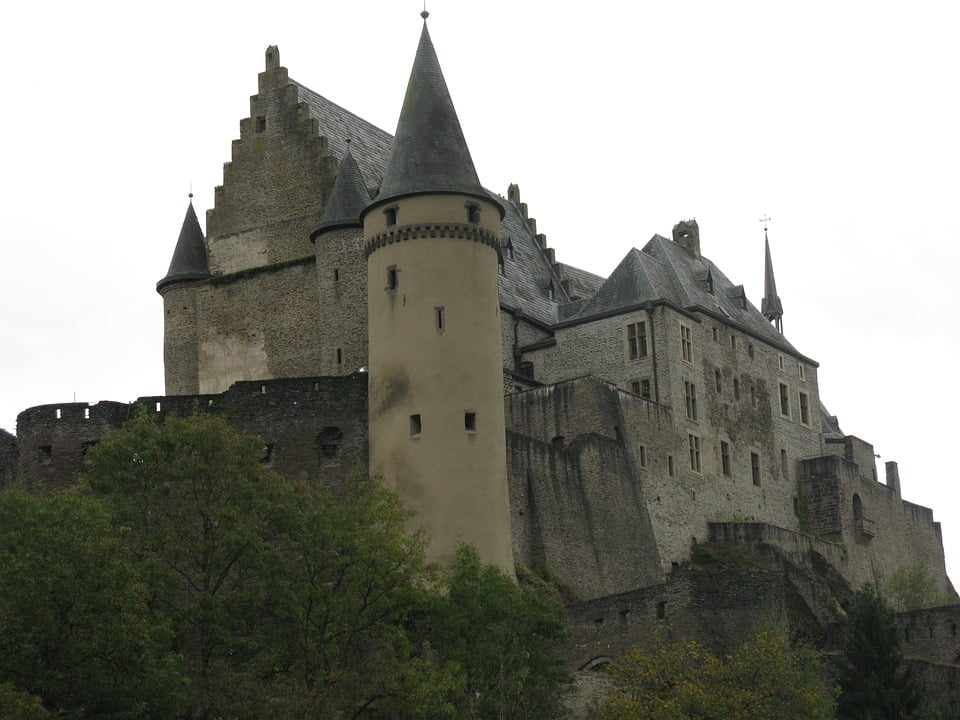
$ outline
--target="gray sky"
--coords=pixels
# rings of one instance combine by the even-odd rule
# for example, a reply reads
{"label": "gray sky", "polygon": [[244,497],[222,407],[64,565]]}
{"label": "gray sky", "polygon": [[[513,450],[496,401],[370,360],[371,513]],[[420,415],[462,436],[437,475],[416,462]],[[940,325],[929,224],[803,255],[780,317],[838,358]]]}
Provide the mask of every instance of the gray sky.
{"label": "gray sky", "polygon": [[[819,361],[821,397],[846,431],[873,443],[882,460],[899,460],[904,498],[933,508],[943,527],[949,569],[960,572],[960,508],[952,448],[960,390],[952,375],[958,343],[947,300],[948,278],[960,261],[960,100],[958,94],[960,4],[953,2],[647,2],[535,3],[527,0],[429,1],[431,33],[482,182],[502,194],[515,181],[559,260],[607,276],[632,246],[640,247],[656,232],[667,236],[678,219],[697,217],[703,250],[758,306],[762,294],[763,236],[759,218],[766,212],[787,338],[803,353]],[[418,38],[420,4],[395,0],[339,2],[171,2],[147,4],[92,2],[20,3],[5,11],[0,43],[4,74],[0,131],[6,142],[0,174],[0,301],[5,325],[0,356],[0,427],[13,431],[17,412],[35,404],[128,399],[163,392],[161,300],[153,288],[166,271],[192,186],[201,223],[248,108],[267,45],[276,44],[292,77],[392,133]]]}

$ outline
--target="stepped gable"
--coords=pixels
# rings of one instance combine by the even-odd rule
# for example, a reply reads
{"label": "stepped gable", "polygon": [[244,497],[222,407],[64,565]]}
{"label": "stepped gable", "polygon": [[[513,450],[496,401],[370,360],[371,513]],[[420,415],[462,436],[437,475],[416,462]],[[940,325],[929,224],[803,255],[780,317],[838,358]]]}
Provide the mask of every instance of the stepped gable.
{"label": "stepped gable", "polygon": [[179,282],[195,281],[208,279],[210,275],[203,233],[193,207],[191,193],[191,199],[187,209],[175,250],[166,276],[157,283],[158,292],[169,285]]}
{"label": "stepped gable", "polygon": [[315,241],[320,233],[330,230],[347,227],[361,227],[360,214],[365,206],[370,203],[370,196],[364,183],[361,172],[349,146],[348,146],[335,180],[323,215],[322,224],[310,234],[311,241]]}
{"label": "stepped gable", "polygon": [[410,76],[390,158],[380,189],[372,207],[406,196],[430,193],[452,193],[478,197],[500,206],[499,201],[484,190],[481,186],[427,28],[425,21]]}
{"label": "stepped gable", "polygon": [[348,149],[348,139],[352,141],[350,151],[354,157],[363,177],[369,182],[377,184],[384,173],[393,143],[392,135],[336,104],[297,81],[290,79],[290,83],[296,87],[298,100],[306,105],[310,117],[317,121],[319,134],[327,138],[327,150],[338,159],[344,159]]}

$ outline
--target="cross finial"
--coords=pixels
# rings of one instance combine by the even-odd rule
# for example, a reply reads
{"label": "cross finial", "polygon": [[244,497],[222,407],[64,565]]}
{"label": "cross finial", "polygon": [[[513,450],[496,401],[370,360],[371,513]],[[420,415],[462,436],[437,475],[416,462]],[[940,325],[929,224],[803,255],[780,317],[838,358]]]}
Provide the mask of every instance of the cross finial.
{"label": "cross finial", "polygon": [[764,215],[764,216],[758,221],[763,223],[764,230],[765,232],[767,231],[768,223],[771,219],[770,217],[765,214]]}

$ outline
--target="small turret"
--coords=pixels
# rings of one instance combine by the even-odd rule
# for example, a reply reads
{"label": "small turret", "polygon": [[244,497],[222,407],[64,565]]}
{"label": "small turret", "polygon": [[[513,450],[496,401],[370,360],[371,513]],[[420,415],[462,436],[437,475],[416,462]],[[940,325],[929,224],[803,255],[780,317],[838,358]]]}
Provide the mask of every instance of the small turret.
{"label": "small turret", "polygon": [[769,321],[773,323],[778,331],[782,333],[782,320],[783,310],[782,303],[777,293],[775,280],[767,232],[766,221],[764,225],[765,243],[765,271],[764,294],[761,305],[761,312]]}
{"label": "small turret", "polygon": [[358,165],[352,154],[348,139],[347,150],[342,160],[323,214],[320,226],[311,233],[310,238],[315,244],[319,302],[320,371],[325,376],[348,375],[367,365],[367,301],[366,260],[363,250],[363,232],[360,214],[371,200]]}
{"label": "small turret", "polygon": [[161,293],[165,287],[174,283],[204,280],[210,276],[203,233],[192,204],[193,193],[189,193],[190,200],[182,226],[177,244],[166,276],[157,283],[157,291]]}

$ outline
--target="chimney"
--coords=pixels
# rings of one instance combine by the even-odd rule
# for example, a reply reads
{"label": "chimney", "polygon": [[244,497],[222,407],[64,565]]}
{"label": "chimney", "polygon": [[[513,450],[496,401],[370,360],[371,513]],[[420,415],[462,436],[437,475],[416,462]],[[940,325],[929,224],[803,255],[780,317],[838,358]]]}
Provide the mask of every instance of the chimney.
{"label": "chimney", "polygon": [[699,232],[698,224],[695,219],[678,222],[673,229],[673,241],[680,245],[698,259],[701,257],[700,251]]}
{"label": "chimney", "polygon": [[885,464],[886,485],[894,490],[899,497],[900,495],[900,482],[898,466],[897,462],[893,461],[887,461]]}

